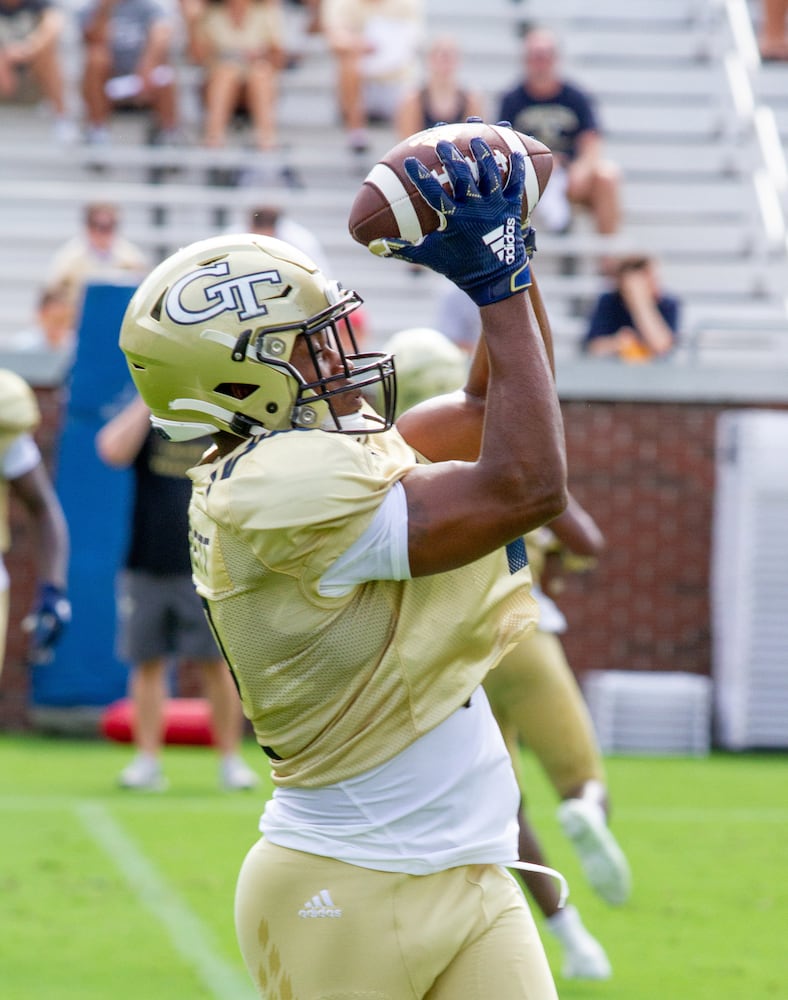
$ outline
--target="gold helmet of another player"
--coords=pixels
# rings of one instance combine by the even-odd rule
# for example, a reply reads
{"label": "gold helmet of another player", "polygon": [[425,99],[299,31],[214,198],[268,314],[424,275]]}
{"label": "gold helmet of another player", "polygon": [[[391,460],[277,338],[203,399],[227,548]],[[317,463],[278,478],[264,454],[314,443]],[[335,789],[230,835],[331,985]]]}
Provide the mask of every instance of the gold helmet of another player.
{"label": "gold helmet of another player", "polygon": [[385,345],[386,351],[394,357],[397,370],[397,412],[401,413],[423,400],[454,391],[464,384],[468,368],[468,361],[464,352],[446,336],[436,329],[424,327],[402,330],[392,336]]}
{"label": "gold helmet of another player", "polygon": [[[249,233],[210,238],[185,247],[158,265],[139,286],[128,305],[119,339],[137,389],[151,411],[153,424],[166,438],[184,440],[223,430],[242,437],[295,427],[323,429],[356,434],[382,430],[391,425],[396,397],[394,368],[390,355],[380,352],[360,354],[347,318],[362,302],[360,296],[325,277],[306,255],[281,240]],[[332,401],[343,392],[363,390],[381,386],[381,417],[368,410],[351,421],[336,414]],[[343,364],[338,374],[319,375],[317,334],[328,335]],[[305,335],[315,367],[315,379],[306,379],[289,363],[297,336]]]}

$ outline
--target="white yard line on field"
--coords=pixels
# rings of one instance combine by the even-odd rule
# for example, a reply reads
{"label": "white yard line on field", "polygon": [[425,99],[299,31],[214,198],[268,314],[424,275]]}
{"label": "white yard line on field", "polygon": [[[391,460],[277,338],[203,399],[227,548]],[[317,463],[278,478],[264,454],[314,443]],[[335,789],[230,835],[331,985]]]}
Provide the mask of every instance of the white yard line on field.
{"label": "white yard line on field", "polygon": [[250,982],[222,957],[209,930],[166,881],[123,828],[101,803],[84,801],[75,803],[72,799],[72,807],[87,832],[113,863],[139,900],[154,916],[167,932],[174,947],[193,969],[203,984],[217,1000],[250,1000],[255,995]]}

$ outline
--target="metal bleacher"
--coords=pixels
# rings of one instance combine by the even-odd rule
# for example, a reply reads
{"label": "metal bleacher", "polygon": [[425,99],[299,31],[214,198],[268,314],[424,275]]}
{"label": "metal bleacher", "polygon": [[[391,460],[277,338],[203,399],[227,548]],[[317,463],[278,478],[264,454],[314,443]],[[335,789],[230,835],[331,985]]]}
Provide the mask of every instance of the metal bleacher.
{"label": "metal bleacher", "polygon": [[556,28],[564,42],[566,71],[596,95],[609,155],[622,168],[624,216],[621,244],[652,251],[659,257],[665,285],[681,296],[684,304],[683,360],[740,363],[745,352],[773,358],[787,354],[786,279],[788,272],[784,223],[769,216],[767,200],[772,188],[757,126],[759,108],[754,95],[760,60],[752,60],[752,23],[735,0],[669,0],[665,2],[600,0],[592,5],[570,0],[532,0],[521,5],[530,20]]}
{"label": "metal bleacher", "polygon": [[[483,6],[466,0],[425,0],[430,27],[453,32],[464,49],[464,75],[489,98],[489,113],[494,116],[498,95],[519,77],[521,30],[531,22],[555,27],[563,42],[565,71],[596,94],[608,154],[623,172],[624,228],[611,244],[603,244],[582,216],[567,234],[540,234],[537,268],[554,324],[558,357],[574,358],[589,308],[602,286],[595,262],[602,250],[648,249],[660,258],[664,283],[684,301],[684,339],[676,364],[739,364],[745,352],[767,366],[788,356],[786,197],[779,159],[788,134],[788,70],[762,66],[752,51],[752,22],[744,0],[595,0],[489,0]],[[5,306],[0,317],[0,350],[4,334],[30,323],[35,296],[53,251],[78,229],[82,204],[102,197],[122,205],[124,233],[159,258],[191,240],[242,225],[245,211],[258,200],[275,200],[320,238],[337,277],[359,289],[367,301],[373,334],[378,340],[403,327],[433,324],[442,278],[374,257],[351,240],[346,227],[348,208],[366,170],[395,140],[390,128],[375,127],[371,152],[362,164],[352,160],[337,122],[333,63],[322,38],[301,33],[302,7],[284,5],[300,59],[282,77],[279,115],[283,149],[275,160],[262,160],[246,147],[242,132],[221,152],[198,148],[195,71],[182,60],[179,65],[185,126],[185,145],[174,149],[146,146],[143,116],[115,116],[112,146],[99,150],[81,145],[59,148],[50,140],[50,123],[40,109],[0,105],[0,126],[6,139],[0,162],[0,292]],[[78,47],[73,24],[64,44],[73,104],[77,108]],[[216,167],[240,170],[240,183],[229,186],[208,183]]]}

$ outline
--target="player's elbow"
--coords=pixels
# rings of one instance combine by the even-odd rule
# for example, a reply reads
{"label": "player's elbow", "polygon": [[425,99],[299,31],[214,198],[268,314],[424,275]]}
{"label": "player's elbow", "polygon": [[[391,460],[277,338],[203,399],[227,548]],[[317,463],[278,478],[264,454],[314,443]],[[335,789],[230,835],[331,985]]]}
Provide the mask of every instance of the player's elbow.
{"label": "player's elbow", "polygon": [[523,534],[555,519],[566,509],[568,497],[565,468],[562,462],[556,462],[554,465],[514,477],[505,487],[514,520],[513,527],[517,533]]}
{"label": "player's elbow", "polygon": [[566,508],[568,499],[566,487],[566,482],[559,477],[554,481],[544,483],[542,489],[534,494],[531,503],[532,508],[531,515],[535,523],[525,530],[531,530],[549,522],[559,516]]}
{"label": "player's elbow", "polygon": [[539,494],[542,505],[549,511],[549,519],[557,517],[568,507],[569,497],[567,478],[567,466],[565,450],[561,441],[554,448],[549,450],[543,461],[539,466],[536,478],[539,485]]}

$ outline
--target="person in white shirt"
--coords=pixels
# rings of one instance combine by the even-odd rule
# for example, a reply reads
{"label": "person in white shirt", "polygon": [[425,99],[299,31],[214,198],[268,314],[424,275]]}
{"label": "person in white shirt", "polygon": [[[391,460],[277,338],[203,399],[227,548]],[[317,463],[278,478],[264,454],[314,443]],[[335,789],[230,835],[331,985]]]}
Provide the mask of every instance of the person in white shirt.
{"label": "person in white shirt", "polygon": [[150,263],[144,251],[120,233],[120,212],[115,204],[103,202],[93,202],[85,205],[83,212],[83,229],[56,252],[50,264],[46,283],[48,288],[63,287],[68,294],[76,322],[86,285],[93,282],[137,283],[149,269]]}

